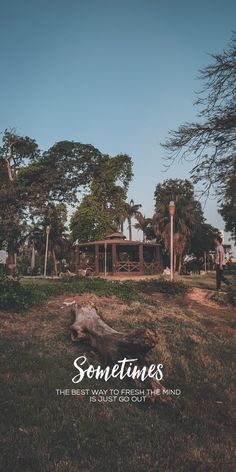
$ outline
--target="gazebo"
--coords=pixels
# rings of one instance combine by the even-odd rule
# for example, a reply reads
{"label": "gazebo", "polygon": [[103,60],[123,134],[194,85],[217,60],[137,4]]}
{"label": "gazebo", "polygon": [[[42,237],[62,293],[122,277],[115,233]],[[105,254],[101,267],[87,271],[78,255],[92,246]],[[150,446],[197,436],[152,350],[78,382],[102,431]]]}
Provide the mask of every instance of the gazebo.
{"label": "gazebo", "polygon": [[97,275],[129,275],[156,274],[162,271],[162,260],[160,244],[153,242],[143,242],[126,240],[126,237],[120,232],[109,234],[105,239],[91,242],[83,243],[75,242],[75,265],[76,273],[86,269],[90,274]]}

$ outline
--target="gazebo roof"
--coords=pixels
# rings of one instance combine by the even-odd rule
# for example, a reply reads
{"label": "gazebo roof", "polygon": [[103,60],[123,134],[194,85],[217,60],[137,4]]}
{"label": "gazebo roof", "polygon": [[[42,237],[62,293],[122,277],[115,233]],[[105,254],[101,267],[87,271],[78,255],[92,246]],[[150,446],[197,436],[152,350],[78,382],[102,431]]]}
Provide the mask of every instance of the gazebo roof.
{"label": "gazebo roof", "polygon": [[81,247],[93,246],[98,245],[103,245],[107,244],[112,245],[117,244],[115,245],[133,246],[137,246],[142,245],[147,247],[160,246],[160,244],[155,242],[146,242],[136,241],[126,240],[119,238],[115,238],[117,239],[106,239],[89,242],[83,243],[79,243],[77,240],[74,244],[75,246],[77,245]]}
{"label": "gazebo roof", "polygon": [[121,232],[115,232],[105,237],[106,240],[120,239],[122,240],[126,239],[126,236]]}

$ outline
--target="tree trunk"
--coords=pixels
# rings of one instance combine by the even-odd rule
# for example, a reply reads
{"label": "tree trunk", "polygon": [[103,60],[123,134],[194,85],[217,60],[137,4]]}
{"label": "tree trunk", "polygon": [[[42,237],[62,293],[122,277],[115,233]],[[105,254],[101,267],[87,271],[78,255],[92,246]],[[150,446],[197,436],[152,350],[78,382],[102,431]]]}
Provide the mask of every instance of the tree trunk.
{"label": "tree trunk", "polygon": [[181,273],[183,262],[183,256],[181,252],[179,256],[178,270],[179,276]]}
{"label": "tree trunk", "polygon": [[15,251],[13,243],[10,241],[8,241],[8,256],[7,265],[9,274],[13,276],[15,272]]}
{"label": "tree trunk", "polygon": [[54,264],[54,270],[55,276],[58,276],[58,271],[57,258],[54,250],[53,248],[52,253]]}
{"label": "tree trunk", "polygon": [[174,254],[174,265],[173,263],[174,267],[174,274],[176,271],[176,261],[177,257],[175,251]]}
{"label": "tree trunk", "polygon": [[132,230],[131,219],[129,216],[128,220],[128,224],[129,234],[129,240],[132,241]]}
{"label": "tree trunk", "polygon": [[[83,305],[77,305],[71,312],[74,318],[74,322],[71,327],[71,337],[72,341],[77,341],[86,340],[91,348],[97,352],[105,363],[111,365],[124,358],[124,357],[137,359],[136,364],[140,367],[144,366],[143,362],[146,355],[157,343],[157,332],[146,328],[142,328],[134,330],[129,333],[124,333],[116,331],[104,322],[97,313],[96,309],[90,304]],[[171,401],[167,396],[163,400],[162,393],[164,388],[159,381],[153,378],[147,378],[143,383],[139,380],[134,380],[135,384],[140,388],[149,389],[153,390],[158,389],[160,393],[153,396],[156,400],[158,395],[159,400],[166,401]]]}

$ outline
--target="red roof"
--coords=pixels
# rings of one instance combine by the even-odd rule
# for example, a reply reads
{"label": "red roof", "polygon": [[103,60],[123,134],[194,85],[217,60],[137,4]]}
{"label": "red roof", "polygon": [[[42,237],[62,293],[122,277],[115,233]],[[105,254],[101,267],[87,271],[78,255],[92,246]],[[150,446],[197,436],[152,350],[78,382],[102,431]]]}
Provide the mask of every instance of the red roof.
{"label": "red roof", "polygon": [[126,239],[126,236],[121,232],[115,232],[105,237],[105,240],[116,239],[122,239],[122,240]]}

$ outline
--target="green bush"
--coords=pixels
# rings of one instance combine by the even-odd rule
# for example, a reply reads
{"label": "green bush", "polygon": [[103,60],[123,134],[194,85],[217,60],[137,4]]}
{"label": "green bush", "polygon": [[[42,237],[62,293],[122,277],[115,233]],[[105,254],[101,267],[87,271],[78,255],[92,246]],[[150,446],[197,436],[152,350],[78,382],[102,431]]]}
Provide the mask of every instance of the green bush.
{"label": "green bush", "polygon": [[36,304],[45,299],[45,295],[37,288],[30,285],[23,286],[18,279],[11,279],[5,276],[0,278],[0,309],[11,311],[17,311],[21,312],[27,310],[31,306]]}
{"label": "green bush", "polygon": [[230,286],[228,289],[228,299],[231,304],[235,307],[236,307],[236,286]]}
{"label": "green bush", "polygon": [[65,277],[60,280],[46,280],[39,283],[25,283],[24,285],[18,280],[11,279],[3,276],[0,280],[0,309],[11,311],[16,311],[21,312],[26,310],[30,307],[45,300],[51,296],[54,296],[71,293],[79,294],[87,292],[93,293],[99,296],[112,297],[116,297],[124,302],[128,304],[136,301],[150,305],[157,305],[157,302],[142,295],[145,293],[150,294],[156,292],[167,293],[173,295],[184,295],[188,290],[187,286],[180,282],[171,282],[164,279],[136,281],[109,281],[103,278],[77,277]]}
{"label": "green bush", "polygon": [[127,282],[127,285],[136,287],[136,290],[141,291],[145,293],[153,293],[157,292],[170,294],[173,295],[184,295],[186,294],[188,290],[188,286],[183,283],[184,282],[165,280],[167,279],[161,277],[161,278],[157,279],[145,280],[141,280],[136,282],[130,281]]}

